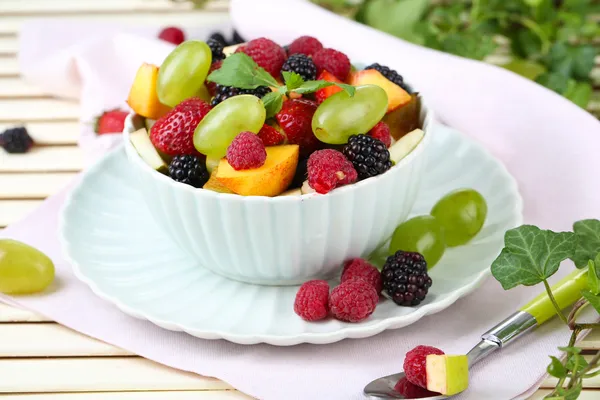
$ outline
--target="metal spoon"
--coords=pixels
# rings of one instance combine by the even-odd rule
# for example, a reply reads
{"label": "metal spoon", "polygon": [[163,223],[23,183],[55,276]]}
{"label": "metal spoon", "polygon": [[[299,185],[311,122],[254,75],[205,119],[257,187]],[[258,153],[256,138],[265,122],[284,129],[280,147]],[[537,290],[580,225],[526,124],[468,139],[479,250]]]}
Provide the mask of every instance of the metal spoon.
{"label": "metal spoon", "polygon": [[[542,324],[557,314],[546,292],[543,292],[519,310],[481,336],[481,341],[467,353],[469,369],[479,361],[496,351],[501,349],[515,339],[522,336],[533,328]],[[575,270],[552,287],[552,291],[558,304],[561,309],[573,304],[580,297],[581,290],[587,286],[587,269]],[[405,377],[404,371],[376,379],[368,384],[364,389],[364,395],[370,399],[407,399],[402,394],[394,389],[399,380]],[[448,396],[438,395],[433,397],[421,398],[421,400],[436,400],[447,399]]]}

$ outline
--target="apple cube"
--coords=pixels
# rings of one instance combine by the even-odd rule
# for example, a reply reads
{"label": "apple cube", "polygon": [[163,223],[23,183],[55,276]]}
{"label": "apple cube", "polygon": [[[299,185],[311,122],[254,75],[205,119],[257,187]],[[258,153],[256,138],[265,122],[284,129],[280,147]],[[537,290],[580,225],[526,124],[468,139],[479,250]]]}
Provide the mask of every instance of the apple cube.
{"label": "apple cube", "polygon": [[468,361],[466,355],[439,355],[431,354],[426,356],[426,366],[427,390],[449,396],[459,393],[467,389],[469,381]]}

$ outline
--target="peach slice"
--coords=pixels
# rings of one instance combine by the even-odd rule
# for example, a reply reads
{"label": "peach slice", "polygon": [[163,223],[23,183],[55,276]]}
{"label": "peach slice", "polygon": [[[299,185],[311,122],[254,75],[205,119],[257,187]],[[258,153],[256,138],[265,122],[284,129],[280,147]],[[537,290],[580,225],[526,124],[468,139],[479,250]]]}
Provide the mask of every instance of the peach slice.
{"label": "peach slice", "polygon": [[156,65],[144,63],[139,67],[130,90],[127,102],[132,109],[138,114],[147,118],[157,120],[168,112],[171,108],[159,102],[156,90],[156,85],[159,69]]}
{"label": "peach slice", "polygon": [[379,71],[372,69],[363,70],[352,73],[349,80],[350,84],[355,86],[371,84],[379,86],[386,91],[388,98],[388,107],[387,111],[388,113],[410,102],[411,98],[410,94],[402,88],[384,77]]}

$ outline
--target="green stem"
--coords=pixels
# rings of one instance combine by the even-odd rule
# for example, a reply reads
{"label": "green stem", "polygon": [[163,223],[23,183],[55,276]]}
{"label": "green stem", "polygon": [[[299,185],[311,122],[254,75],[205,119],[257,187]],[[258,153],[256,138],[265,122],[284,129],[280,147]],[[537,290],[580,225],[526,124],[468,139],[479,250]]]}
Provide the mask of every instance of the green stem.
{"label": "green stem", "polygon": [[563,322],[567,325],[569,325],[568,321],[567,320],[559,306],[546,279],[544,279],[543,282],[547,293],[551,302],[556,310],[558,315]]}
{"label": "green stem", "polygon": [[576,325],[576,317],[580,310],[583,308],[588,304],[589,304],[585,298],[580,298],[574,305],[572,309],[567,318],[569,327],[572,330],[574,330]]}
{"label": "green stem", "polygon": [[[563,378],[559,378],[554,390],[548,395],[550,396],[558,396],[558,392],[559,388],[562,388],[567,377],[561,377]],[[568,347],[573,347],[576,341],[577,337],[580,332],[580,330],[576,327],[574,328],[572,332],[569,342]],[[563,365],[565,365],[565,369],[568,361],[568,357],[564,359]],[[552,397],[550,397],[545,398],[548,399]]]}
{"label": "green stem", "polygon": [[583,378],[586,379],[594,377],[600,375],[600,369],[597,369],[599,370],[583,375]]}
{"label": "green stem", "polygon": [[585,323],[581,324],[574,325],[582,330],[587,329],[600,329],[600,323]]}
{"label": "green stem", "polygon": [[581,371],[581,375],[583,376],[584,375],[596,366],[600,360],[600,349],[590,361],[586,367]]}

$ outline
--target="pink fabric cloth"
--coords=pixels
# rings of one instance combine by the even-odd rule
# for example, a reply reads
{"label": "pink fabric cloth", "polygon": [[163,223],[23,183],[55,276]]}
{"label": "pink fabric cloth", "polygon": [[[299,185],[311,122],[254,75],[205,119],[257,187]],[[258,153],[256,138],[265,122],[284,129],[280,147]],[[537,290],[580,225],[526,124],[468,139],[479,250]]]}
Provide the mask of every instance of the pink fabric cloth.
{"label": "pink fabric cloth", "polygon": [[[525,222],[552,229],[570,229],[573,220],[600,216],[600,187],[596,184],[600,169],[595,157],[600,145],[600,123],[592,116],[556,94],[499,68],[418,47],[336,16],[302,1],[232,0],[232,19],[245,37],[268,36],[283,44],[302,34],[316,35],[329,47],[339,48],[355,60],[367,63],[378,62],[396,67],[424,96],[443,121],[479,141],[501,159],[517,179],[525,202]],[[478,340],[480,335],[538,293],[539,288],[519,288],[506,292],[491,278],[478,290],[441,313],[429,316],[406,328],[386,332],[367,339],[348,340],[328,345],[304,345],[282,348],[266,345],[243,346],[221,341],[200,340],[186,334],[166,331],[147,322],[131,318],[97,297],[73,276],[70,266],[64,261],[58,242],[57,220],[64,198],[74,183],[48,200],[30,216],[1,232],[0,236],[22,240],[49,254],[57,265],[57,280],[53,290],[38,295],[18,297],[0,296],[4,300],[36,311],[69,327],[168,366],[219,378],[244,392],[263,400],[361,399],[363,386],[374,378],[401,370],[404,353],[420,343],[440,347],[448,353],[467,352]],[[137,66],[143,61],[159,63],[173,47],[153,39],[158,29],[134,29],[98,24],[91,26],[38,21],[27,24],[22,31],[21,64],[24,77],[57,95],[81,99],[83,121],[107,107],[122,105]],[[474,367],[470,389],[456,398],[502,400],[525,397],[521,394],[535,390],[549,360],[548,355],[558,353],[556,347],[567,344],[569,333],[556,319]],[[92,162],[113,145],[117,137],[101,142],[84,126],[80,143]],[[311,23],[295,24],[284,18],[271,18],[264,24],[266,15],[294,15],[294,19]],[[196,37],[204,38],[211,28],[199,28]]]}

